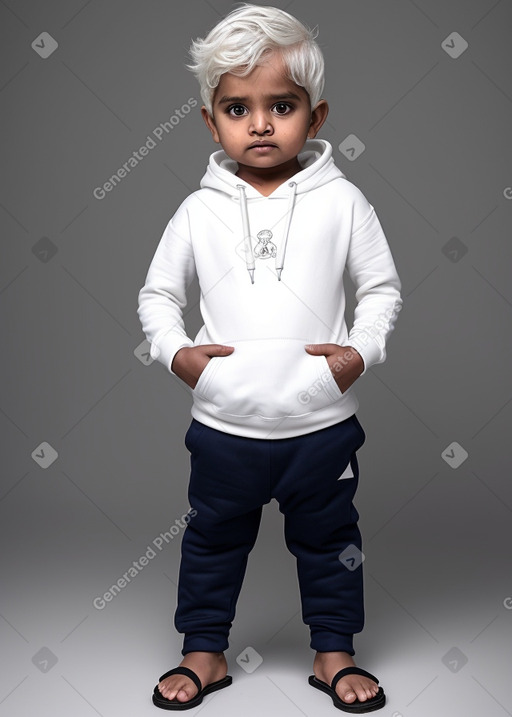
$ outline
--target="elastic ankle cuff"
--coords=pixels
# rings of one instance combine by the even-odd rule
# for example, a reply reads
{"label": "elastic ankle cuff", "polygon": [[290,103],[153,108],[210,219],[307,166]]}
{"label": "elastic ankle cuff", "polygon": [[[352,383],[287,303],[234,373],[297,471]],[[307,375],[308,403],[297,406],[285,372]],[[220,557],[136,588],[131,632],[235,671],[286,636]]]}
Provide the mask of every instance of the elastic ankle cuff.
{"label": "elastic ankle cuff", "polygon": [[320,630],[315,632],[311,631],[311,638],[310,647],[317,652],[330,652],[341,651],[346,652],[352,656],[356,654],[353,645],[353,635],[345,634],[339,634]]}

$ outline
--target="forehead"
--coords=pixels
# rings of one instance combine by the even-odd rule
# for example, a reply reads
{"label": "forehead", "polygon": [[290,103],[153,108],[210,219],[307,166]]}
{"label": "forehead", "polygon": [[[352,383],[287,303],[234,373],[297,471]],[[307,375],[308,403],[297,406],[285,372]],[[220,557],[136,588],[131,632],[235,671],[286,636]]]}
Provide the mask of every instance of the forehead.
{"label": "forehead", "polygon": [[233,97],[243,98],[247,100],[264,99],[277,99],[282,96],[287,95],[291,98],[292,93],[297,100],[307,99],[307,92],[293,81],[286,77],[286,70],[281,57],[277,53],[272,55],[261,65],[256,66],[248,75],[242,77],[229,72],[222,75],[216,89],[215,98],[216,103],[223,104]]}

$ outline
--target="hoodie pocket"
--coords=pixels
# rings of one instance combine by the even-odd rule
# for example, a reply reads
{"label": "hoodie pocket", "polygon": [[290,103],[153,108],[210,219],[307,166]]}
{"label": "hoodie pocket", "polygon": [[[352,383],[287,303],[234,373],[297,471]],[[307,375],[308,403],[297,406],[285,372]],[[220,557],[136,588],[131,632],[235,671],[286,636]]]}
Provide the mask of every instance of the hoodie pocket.
{"label": "hoodie pocket", "polygon": [[219,361],[226,357],[219,357],[215,356],[210,358],[210,359],[199,376],[195,386],[192,390],[194,394],[205,396],[210,382],[213,376],[220,367]]}
{"label": "hoodie pocket", "polygon": [[193,391],[194,396],[211,403],[217,412],[238,417],[258,416],[271,419],[308,414],[323,408],[342,398],[343,394],[336,383],[325,356],[313,356],[305,351],[306,339],[264,339],[266,340],[226,341],[236,349],[225,357],[212,357],[201,374]]}

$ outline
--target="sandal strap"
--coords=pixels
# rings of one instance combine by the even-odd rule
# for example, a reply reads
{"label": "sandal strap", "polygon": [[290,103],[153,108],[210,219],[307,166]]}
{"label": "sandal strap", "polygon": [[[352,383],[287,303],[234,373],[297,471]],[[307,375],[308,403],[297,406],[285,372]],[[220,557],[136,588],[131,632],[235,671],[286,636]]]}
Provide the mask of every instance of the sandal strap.
{"label": "sandal strap", "polygon": [[379,680],[373,675],[367,671],[363,669],[356,666],[350,666],[339,671],[334,675],[331,683],[331,687],[334,691],[337,684],[340,679],[345,676],[351,674],[357,674],[368,678],[374,681],[379,685]]}
{"label": "sandal strap", "polygon": [[194,683],[198,689],[199,694],[202,690],[202,684],[197,674],[192,670],[184,666],[179,666],[170,670],[160,677],[160,681],[174,674],[181,674],[186,676],[190,678]]}

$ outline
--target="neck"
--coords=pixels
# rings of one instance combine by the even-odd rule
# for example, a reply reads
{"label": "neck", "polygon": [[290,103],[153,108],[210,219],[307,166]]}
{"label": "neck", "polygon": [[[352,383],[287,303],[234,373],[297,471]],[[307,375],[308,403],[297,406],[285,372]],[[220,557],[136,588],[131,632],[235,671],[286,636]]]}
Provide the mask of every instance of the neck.
{"label": "neck", "polygon": [[258,168],[240,164],[236,176],[242,179],[251,185],[263,194],[269,194],[275,189],[302,169],[298,161],[297,156],[285,163],[275,167],[265,168]]}

